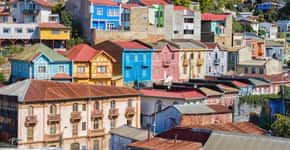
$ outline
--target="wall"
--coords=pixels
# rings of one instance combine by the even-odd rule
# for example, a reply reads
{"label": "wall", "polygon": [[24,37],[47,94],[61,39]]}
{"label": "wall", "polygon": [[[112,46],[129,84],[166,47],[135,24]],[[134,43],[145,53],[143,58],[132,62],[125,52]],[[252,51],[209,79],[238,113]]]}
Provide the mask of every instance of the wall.
{"label": "wall", "polygon": [[187,126],[200,125],[217,124],[222,124],[232,122],[232,113],[228,113],[224,114],[218,114],[200,115],[183,115],[181,118],[180,122],[180,126],[186,127]]}
{"label": "wall", "polygon": [[12,82],[14,82],[19,79],[30,78],[31,74],[30,73],[30,63],[22,61],[13,60],[12,62],[11,60],[11,78]]}
{"label": "wall", "polygon": [[270,59],[272,60],[267,61],[265,65],[265,74],[269,75],[282,73],[283,71],[282,67],[282,63],[279,61],[274,59]]}
{"label": "wall", "polygon": [[[206,64],[205,73],[206,75],[213,76],[217,75],[226,74],[227,72],[227,61],[228,57],[227,55],[227,51],[222,51],[218,48],[216,47],[213,51],[211,50],[207,51],[205,55],[205,66]],[[217,55],[217,60],[215,57],[216,53]],[[216,60],[219,63],[215,63]]]}
{"label": "wall", "polygon": [[40,39],[43,40],[69,40],[70,38],[70,33],[68,29],[55,29],[41,28],[40,31]]}
{"label": "wall", "polygon": [[112,133],[111,140],[111,149],[114,150],[121,150],[128,149],[127,146],[132,143],[136,141],[134,141],[132,140],[124,137],[113,134]]}

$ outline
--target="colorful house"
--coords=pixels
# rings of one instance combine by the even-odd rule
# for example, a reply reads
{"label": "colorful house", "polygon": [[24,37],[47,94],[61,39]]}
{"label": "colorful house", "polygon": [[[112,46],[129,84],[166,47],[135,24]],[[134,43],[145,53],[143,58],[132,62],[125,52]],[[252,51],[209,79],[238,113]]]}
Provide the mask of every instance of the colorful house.
{"label": "colorful house", "polygon": [[11,67],[11,81],[14,82],[18,80],[20,80],[30,78],[35,79],[52,80],[67,81],[71,81],[72,79],[72,63],[70,60],[59,54],[50,48],[40,43],[41,44],[36,44],[31,47],[27,48],[22,52],[16,56],[10,59]]}
{"label": "colorful house", "polygon": [[91,0],[90,8],[90,15],[91,13],[90,20],[90,29],[105,30],[103,31],[111,30],[115,30],[119,29],[120,23],[120,5],[119,7],[118,3],[114,2],[111,0]]}
{"label": "colorful house", "polygon": [[118,76],[122,75],[125,84],[130,85],[140,86],[140,82],[142,84],[146,83],[151,82],[152,78],[152,56],[153,50],[151,46],[147,44],[137,40],[132,40],[134,41],[105,41],[95,46],[96,49],[101,49],[105,51],[109,54],[116,59],[116,65],[113,66],[113,75]]}
{"label": "colorful house", "polygon": [[66,53],[65,54],[66,57],[70,59],[74,62],[74,67],[73,71],[74,75],[74,81],[76,82],[83,83],[87,83],[105,85],[117,85],[121,86],[122,85],[121,81],[120,83],[116,83],[113,79],[113,74],[112,76],[113,69],[113,65],[116,61],[115,59],[106,52],[102,50],[97,50],[93,48],[86,44],[80,44],[75,46]]}
{"label": "colorful house", "polygon": [[61,24],[55,23],[42,23],[40,24],[39,25],[39,35],[40,41],[44,43],[50,47],[54,49],[61,50],[68,48],[68,41],[70,38],[70,32],[69,28]]}
{"label": "colorful house", "polygon": [[171,81],[178,81],[179,79],[178,67],[179,53],[179,46],[169,41],[163,40],[161,40],[155,43],[152,43],[154,50],[152,58],[152,80],[155,81],[161,81],[161,80],[170,82]]}

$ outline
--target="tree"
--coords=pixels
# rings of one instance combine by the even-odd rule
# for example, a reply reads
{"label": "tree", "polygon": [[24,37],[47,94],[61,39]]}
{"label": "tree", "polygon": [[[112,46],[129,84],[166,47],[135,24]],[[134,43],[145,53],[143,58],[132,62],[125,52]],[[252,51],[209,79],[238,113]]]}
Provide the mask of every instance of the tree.
{"label": "tree", "polygon": [[61,11],[60,16],[61,20],[60,18],[61,22],[61,23],[70,28],[72,28],[72,17],[70,13],[64,10],[65,11]]}
{"label": "tree", "polygon": [[6,77],[5,77],[4,73],[0,72],[0,83],[4,83],[6,81]]}
{"label": "tree", "polygon": [[210,12],[214,10],[215,8],[213,1],[214,0],[200,0],[200,8],[201,12]]}
{"label": "tree", "polygon": [[233,18],[233,24],[232,25],[233,29],[232,27],[233,31],[234,32],[238,32],[238,33],[242,32],[243,28],[242,30],[242,25]]}
{"label": "tree", "polygon": [[287,4],[282,8],[280,9],[278,13],[279,19],[284,20],[290,20],[290,1],[288,0]]}
{"label": "tree", "polygon": [[286,116],[278,114],[274,116],[277,118],[276,119],[272,125],[271,124],[271,128],[272,130],[274,135],[277,136],[288,138],[290,138],[290,118]]}
{"label": "tree", "polygon": [[192,1],[193,0],[174,0],[174,2],[175,4],[180,6],[184,6],[188,7]]}

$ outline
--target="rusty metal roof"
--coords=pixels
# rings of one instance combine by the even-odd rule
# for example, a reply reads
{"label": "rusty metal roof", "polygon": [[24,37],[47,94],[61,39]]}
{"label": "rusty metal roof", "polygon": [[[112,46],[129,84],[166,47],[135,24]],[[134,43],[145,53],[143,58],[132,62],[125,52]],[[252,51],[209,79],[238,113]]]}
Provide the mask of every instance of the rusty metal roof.
{"label": "rusty metal roof", "polygon": [[124,96],[134,96],[141,95],[141,93],[134,89],[124,87],[102,86],[87,84],[73,83],[55,82],[57,81],[39,80],[29,79],[22,81],[0,88],[0,95],[18,96],[18,101],[23,102],[34,102],[45,101],[66,100],[92,98],[117,97]]}

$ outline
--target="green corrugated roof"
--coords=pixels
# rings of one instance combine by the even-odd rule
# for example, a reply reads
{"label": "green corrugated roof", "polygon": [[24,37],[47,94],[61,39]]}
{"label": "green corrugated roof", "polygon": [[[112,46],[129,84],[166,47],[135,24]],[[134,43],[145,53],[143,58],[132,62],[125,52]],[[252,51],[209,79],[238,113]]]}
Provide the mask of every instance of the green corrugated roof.
{"label": "green corrugated roof", "polygon": [[69,59],[63,56],[56,52],[52,49],[41,43],[37,43],[39,44],[34,44],[34,45],[28,48],[25,48],[23,52],[22,52],[16,56],[11,59],[16,60],[31,61],[35,58],[40,54],[44,54],[45,55],[51,60],[55,62],[60,61],[70,61]]}

